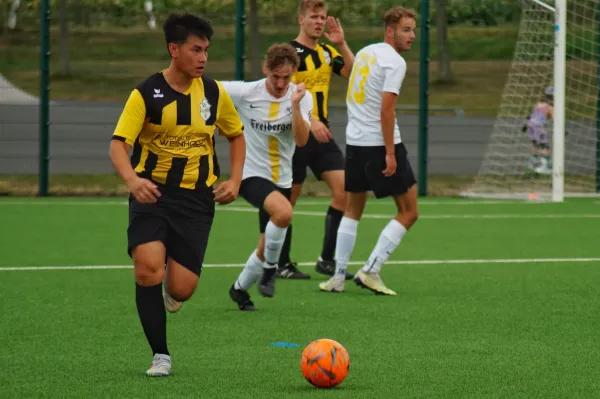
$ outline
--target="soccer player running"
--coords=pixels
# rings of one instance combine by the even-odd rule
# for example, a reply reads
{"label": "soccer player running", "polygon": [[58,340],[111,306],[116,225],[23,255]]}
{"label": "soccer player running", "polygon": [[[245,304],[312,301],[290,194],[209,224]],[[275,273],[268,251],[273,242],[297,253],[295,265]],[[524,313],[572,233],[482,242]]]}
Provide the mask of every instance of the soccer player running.
{"label": "soccer player running", "polygon": [[[115,129],[110,146],[110,157],[115,169],[131,191],[129,202],[128,251],[133,260],[136,289],[136,305],[143,329],[153,353],[152,366],[146,372],[147,376],[168,376],[171,368],[171,360],[166,337],[166,309],[173,313],[194,293],[201,272],[215,210],[215,202],[224,205],[235,200],[238,194],[245,156],[245,142],[242,123],[229,96],[220,83],[203,76],[213,29],[206,20],[187,14],[171,14],[164,24],[163,29],[171,62],[168,68],[147,78],[132,91]],[[213,135],[217,127],[230,142],[231,178],[215,186],[219,169],[214,147]]]}
{"label": "soccer player running", "polygon": [[367,191],[373,191],[377,199],[392,196],[397,208],[397,214],[387,225],[381,233],[374,249],[365,265],[353,277],[357,285],[367,288],[378,294],[397,295],[394,291],[386,287],[379,276],[383,264],[399,244],[404,236],[418,218],[416,182],[396,120],[396,102],[406,71],[406,62],[399,53],[409,50],[415,38],[416,12],[400,7],[394,7],[387,11],[384,17],[385,38],[383,43],[369,45],[357,53],[348,88],[347,97],[348,124],[346,131],[347,144],[346,153],[345,186],[348,196],[345,212],[338,231],[335,259],[336,265],[335,275],[327,281],[319,285],[322,291],[339,292],[344,291],[344,275],[356,241],[358,225],[367,201]]}
{"label": "soccer player running", "polygon": [[245,128],[245,134],[247,141],[247,151],[240,191],[240,195],[259,210],[259,225],[260,237],[257,250],[253,251],[239,277],[231,287],[229,293],[233,301],[237,303],[240,310],[256,310],[248,293],[248,289],[260,278],[258,289],[262,296],[274,297],[277,266],[288,227],[292,218],[291,192],[292,178],[292,157],[296,146],[303,147],[308,141],[313,103],[303,84],[296,85],[290,82],[300,63],[295,48],[288,44],[277,44],[269,47],[262,70],[267,77],[253,82],[230,81],[223,84],[237,108]]}
{"label": "soccer player running", "polygon": [[[307,145],[296,149],[293,159],[293,180],[291,201],[294,206],[307,176],[307,166],[311,169],[315,177],[326,182],[332,194],[332,199],[326,215],[323,248],[315,267],[317,272],[333,276],[334,268],[333,258],[338,227],[342,217],[345,203],[344,180],[344,158],[341,150],[333,138],[328,125],[328,96],[332,72],[348,79],[354,60],[354,55],[344,40],[344,33],[339,20],[327,15],[327,3],[322,0],[301,0],[299,6],[299,17],[300,31],[296,39],[290,43],[296,48],[300,59],[300,65],[292,82],[305,84],[307,90],[312,93],[314,106],[311,133]],[[310,279],[309,275],[298,270],[295,263],[290,260],[292,228],[290,224],[280,260],[278,274],[279,278],[298,279]],[[323,35],[338,48],[339,52],[332,46],[318,41]],[[328,33],[324,32],[327,24]],[[349,273],[348,278],[353,278]]]}
{"label": "soccer player running", "polygon": [[551,174],[552,170],[550,158],[549,138],[546,129],[546,124],[549,119],[553,119],[554,110],[553,106],[554,94],[554,87],[549,87],[544,92],[544,96],[541,102],[537,103],[528,118],[522,130],[527,133],[532,142],[531,153],[528,163],[528,169],[533,170],[537,173],[544,174]]}

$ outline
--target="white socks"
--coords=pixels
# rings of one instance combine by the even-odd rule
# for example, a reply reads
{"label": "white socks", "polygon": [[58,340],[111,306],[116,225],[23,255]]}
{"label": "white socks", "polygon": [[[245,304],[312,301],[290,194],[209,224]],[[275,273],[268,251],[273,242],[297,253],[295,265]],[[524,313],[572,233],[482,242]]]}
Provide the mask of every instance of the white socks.
{"label": "white socks", "polygon": [[250,256],[246,263],[245,267],[240,274],[233,287],[238,290],[242,290],[246,291],[259,279],[263,272],[263,262],[256,256],[256,249]]}
{"label": "white socks", "polygon": [[269,221],[266,227],[265,234],[265,251],[264,249],[265,262],[261,261],[257,255],[256,250],[252,252],[238,278],[234,284],[235,289],[247,291],[263,274],[263,268],[276,268],[278,262],[286,235],[287,228],[281,228]]}
{"label": "white socks", "polygon": [[376,245],[365,265],[363,266],[362,271],[369,273],[375,273],[380,271],[382,265],[389,257],[399,244],[406,233],[407,229],[395,219],[392,219],[383,230],[380,235]]}
{"label": "white socks", "polygon": [[277,267],[286,235],[287,227],[282,228],[277,226],[270,221],[269,221],[265,230],[265,248],[264,252],[265,260],[264,268],[273,268]]}
{"label": "white socks", "polygon": [[351,256],[356,241],[357,231],[359,221],[345,217],[343,217],[340,223],[337,235],[335,254],[334,258],[336,266],[335,276],[341,276],[345,277],[346,268]]}

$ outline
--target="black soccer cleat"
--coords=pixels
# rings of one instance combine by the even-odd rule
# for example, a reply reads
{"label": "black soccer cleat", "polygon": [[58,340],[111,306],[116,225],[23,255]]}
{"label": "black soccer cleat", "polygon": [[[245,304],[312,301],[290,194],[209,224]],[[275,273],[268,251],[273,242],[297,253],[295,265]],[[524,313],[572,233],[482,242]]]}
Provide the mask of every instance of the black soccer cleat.
{"label": "black soccer cleat", "polygon": [[297,262],[289,262],[283,267],[280,266],[277,272],[277,277],[284,279],[309,279],[312,277],[308,274],[304,273],[297,268]]}
{"label": "black soccer cleat", "polygon": [[234,285],[232,285],[229,291],[230,298],[238,305],[238,308],[242,311],[255,311],[256,309],[253,303],[250,299],[250,296],[247,291],[235,289]]}
{"label": "black soccer cleat", "polygon": [[[316,264],[315,269],[317,272],[325,275],[332,276],[335,274],[335,261],[327,261],[319,259]],[[345,273],[345,280],[350,280],[354,278],[354,275],[346,270]]]}
{"label": "black soccer cleat", "polygon": [[275,283],[276,277],[277,267],[265,268],[263,266],[263,273],[258,283],[258,289],[261,295],[265,297],[273,297],[275,293]]}

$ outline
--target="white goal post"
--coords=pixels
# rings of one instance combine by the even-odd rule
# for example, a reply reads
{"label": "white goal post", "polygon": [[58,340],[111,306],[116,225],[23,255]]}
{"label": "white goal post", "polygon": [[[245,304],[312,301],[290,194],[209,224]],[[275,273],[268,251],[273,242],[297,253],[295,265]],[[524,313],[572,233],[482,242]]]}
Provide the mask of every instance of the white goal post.
{"label": "white goal post", "polygon": [[[596,196],[600,190],[600,109],[600,80],[600,0],[563,0],[522,0],[522,13],[516,47],[497,116],[480,169],[473,183],[462,195],[476,197],[533,199],[560,202],[570,196]],[[542,123],[534,124],[534,110],[542,103],[552,104],[553,114],[540,111]],[[540,110],[548,110],[547,106],[541,105]],[[541,146],[538,137],[544,137]]]}

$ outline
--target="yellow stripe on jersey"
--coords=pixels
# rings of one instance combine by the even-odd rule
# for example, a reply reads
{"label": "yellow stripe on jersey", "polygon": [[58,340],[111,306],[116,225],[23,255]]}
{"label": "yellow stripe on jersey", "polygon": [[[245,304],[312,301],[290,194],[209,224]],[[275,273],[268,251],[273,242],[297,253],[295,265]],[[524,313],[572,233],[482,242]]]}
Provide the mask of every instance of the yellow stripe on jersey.
{"label": "yellow stripe on jersey", "polygon": [[270,162],[271,164],[271,173],[272,181],[276,183],[279,182],[280,174],[280,159],[279,142],[276,136],[269,136],[268,141]]}
{"label": "yellow stripe on jersey", "polygon": [[268,120],[271,121],[278,119],[280,107],[280,103],[278,102],[271,102],[268,116]]}
{"label": "yellow stripe on jersey", "polygon": [[[272,181],[276,183],[279,182],[280,176],[280,155],[278,138],[275,136],[269,136],[268,140],[269,154],[271,166],[271,173]],[[279,116],[280,106],[280,102],[271,102],[268,116],[268,120],[271,121],[277,120]]]}

